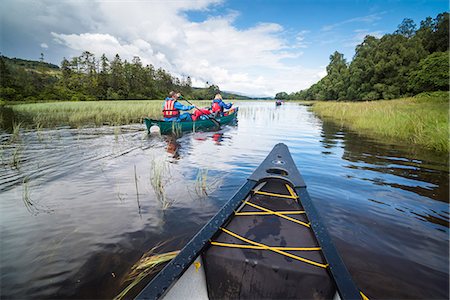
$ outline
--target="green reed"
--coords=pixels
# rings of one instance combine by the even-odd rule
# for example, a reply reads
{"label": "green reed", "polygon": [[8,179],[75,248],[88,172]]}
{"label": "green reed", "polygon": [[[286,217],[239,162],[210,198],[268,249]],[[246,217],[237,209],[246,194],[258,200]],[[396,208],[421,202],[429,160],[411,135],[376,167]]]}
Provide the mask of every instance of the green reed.
{"label": "green reed", "polygon": [[20,141],[20,132],[23,124],[20,122],[18,123],[14,122],[13,124],[12,133],[10,137],[9,143],[17,142],[19,139]]}
{"label": "green reed", "polygon": [[314,103],[312,110],[320,116],[331,120],[358,132],[361,132],[376,138],[386,138],[390,140],[399,139],[414,144],[438,151],[445,152],[449,152],[449,118],[448,114],[449,100],[449,93],[441,93],[422,94],[415,97],[391,100],[385,100],[366,102],[351,102],[319,101]]}
{"label": "green reed", "polygon": [[136,195],[137,202],[139,215],[141,215],[141,207],[139,199],[138,181],[138,178],[136,169],[136,165],[134,165],[134,177],[135,181]]}
{"label": "green reed", "polygon": [[207,196],[216,190],[219,186],[221,182],[222,178],[220,177],[213,177],[209,176],[209,172],[208,169],[204,169],[200,168],[198,170],[194,185],[194,190],[197,196],[198,196],[203,199],[206,195]]}
{"label": "green reed", "polygon": [[14,147],[11,158],[11,162],[10,164],[12,168],[18,169],[20,168],[20,164],[22,152],[22,146],[19,144],[17,144],[16,147]]}
{"label": "green reed", "polygon": [[202,195],[208,195],[207,190],[207,189],[208,169],[199,169],[198,173],[197,174],[195,190],[196,190],[197,194]]}
{"label": "green reed", "polygon": [[119,126],[115,126],[114,129],[114,137],[116,144],[118,141],[119,136],[121,133],[121,128]]}
{"label": "green reed", "polygon": [[160,204],[162,209],[165,210],[174,204],[174,200],[169,199],[166,194],[165,187],[168,182],[169,172],[168,166],[164,160],[158,160],[154,159],[151,161],[150,174],[150,182],[153,189],[155,193],[156,197]]}
{"label": "green reed", "polygon": [[174,258],[179,254],[179,250],[163,253],[158,254],[154,252],[161,246],[159,245],[151,249],[141,257],[141,259],[133,265],[130,271],[126,276],[123,282],[130,282],[124,289],[120,294],[113,298],[115,300],[119,300],[125,298],[130,291],[137,285],[146,277],[154,273],[159,270],[161,266],[165,264]]}
{"label": "green reed", "polygon": [[[163,100],[124,100],[122,101],[99,101],[77,102],[56,102],[25,104],[10,105],[9,108],[12,109],[16,117],[25,126],[35,127],[39,124],[44,127],[69,126],[76,128],[84,126],[117,125],[123,125],[135,123],[141,123],[146,116],[155,119],[162,119],[162,110]],[[194,104],[198,106],[209,106],[211,101],[196,101]]]}
{"label": "green reed", "polygon": [[43,126],[41,123],[37,123],[36,126],[36,130],[37,136],[39,141],[42,142],[43,138],[42,134]]}

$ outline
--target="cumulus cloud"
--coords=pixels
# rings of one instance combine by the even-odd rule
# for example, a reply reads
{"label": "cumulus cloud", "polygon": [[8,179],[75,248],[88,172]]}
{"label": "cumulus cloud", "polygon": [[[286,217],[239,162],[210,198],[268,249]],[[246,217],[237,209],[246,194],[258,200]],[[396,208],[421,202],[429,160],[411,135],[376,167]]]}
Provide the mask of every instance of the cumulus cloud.
{"label": "cumulus cloud", "polygon": [[[299,58],[302,54],[299,48],[307,47],[303,37],[309,32],[301,31],[292,37],[293,43],[288,42],[285,29],[278,23],[259,23],[247,28],[237,28],[234,23],[240,12],[230,11],[218,15],[210,10],[221,4],[222,0],[172,1],[59,1],[42,0],[40,5],[34,4],[34,24],[46,28],[55,45],[69,49],[71,53],[89,51],[99,56],[104,53],[110,58],[117,53],[124,59],[130,59],[134,56],[139,56],[144,63],[164,68],[176,75],[190,75],[194,84],[202,86],[204,82],[214,83],[224,90],[239,91],[247,94],[271,96],[280,91],[292,92],[307,87],[319,79],[321,68],[307,69],[298,64],[286,64],[285,59]],[[187,13],[194,10],[212,14],[203,21],[197,22],[190,21]],[[19,1],[24,7],[27,2]]]}
{"label": "cumulus cloud", "polygon": [[41,43],[40,46],[42,48],[47,49],[48,47],[49,46],[45,43]]}

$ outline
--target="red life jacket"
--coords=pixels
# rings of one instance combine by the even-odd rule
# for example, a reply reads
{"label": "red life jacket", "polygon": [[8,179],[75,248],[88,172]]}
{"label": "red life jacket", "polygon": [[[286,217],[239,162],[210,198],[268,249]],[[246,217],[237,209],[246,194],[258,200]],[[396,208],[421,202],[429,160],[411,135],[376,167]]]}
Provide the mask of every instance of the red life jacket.
{"label": "red life jacket", "polygon": [[172,100],[165,100],[165,102],[163,112],[163,117],[165,118],[169,118],[178,117],[180,114],[179,110],[174,108],[174,103],[175,105],[176,100],[170,99]]}
{"label": "red life jacket", "polygon": [[192,120],[195,121],[201,117],[199,116],[205,115],[209,115],[210,113],[211,112],[207,109],[196,109],[192,115],[191,116]]}
{"label": "red life jacket", "polygon": [[218,112],[222,112],[223,110],[224,109],[220,106],[219,102],[213,102],[212,107],[212,112],[214,113]]}

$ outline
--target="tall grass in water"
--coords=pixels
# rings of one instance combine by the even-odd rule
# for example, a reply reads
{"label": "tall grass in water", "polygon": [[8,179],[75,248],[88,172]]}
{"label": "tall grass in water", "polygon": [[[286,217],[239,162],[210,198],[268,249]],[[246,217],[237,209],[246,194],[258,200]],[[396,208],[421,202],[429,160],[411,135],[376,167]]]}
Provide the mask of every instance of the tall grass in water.
{"label": "tall grass in water", "polygon": [[151,169],[150,178],[150,182],[153,189],[155,193],[157,199],[160,203],[163,210],[167,209],[174,204],[174,200],[168,198],[166,194],[165,187],[168,182],[169,172],[168,166],[165,161],[161,159],[160,160],[154,159],[151,162],[150,171]]}
{"label": "tall grass in water", "polygon": [[11,167],[18,170],[20,169],[20,164],[22,152],[22,145],[18,144],[17,144],[15,148],[13,150],[11,160]]}
{"label": "tall grass in water", "polygon": [[[87,125],[122,125],[142,122],[145,117],[156,119],[162,119],[162,108],[163,100],[126,100],[122,101],[102,101],[80,102],[57,102],[26,104],[11,105],[10,107],[19,120],[24,120],[24,125],[36,126],[36,124],[40,124],[45,127],[63,126],[79,127]],[[194,103],[198,106],[207,106],[212,103],[209,101],[198,101]]]}
{"label": "tall grass in water", "polygon": [[208,169],[204,169],[200,168],[202,169],[198,169],[198,171],[194,186],[194,188],[195,194],[201,198],[203,198],[207,196],[217,189],[221,181],[221,177],[216,177],[216,178],[209,176],[208,172],[209,173]]}
{"label": "tall grass in water", "polygon": [[130,282],[130,284],[118,295],[113,300],[118,300],[122,299],[138,284],[146,277],[159,269],[159,267],[168,262],[177,256],[180,250],[159,254],[154,253],[157,246],[156,246],[142,256],[142,258],[132,267],[130,272],[125,278],[124,282]]}
{"label": "tall grass in water", "polygon": [[36,126],[36,130],[37,136],[39,141],[42,142],[43,138],[42,134],[43,126],[41,123],[37,123]]}
{"label": "tall grass in water", "polygon": [[139,215],[141,215],[141,207],[139,199],[138,181],[138,178],[136,170],[136,165],[134,165],[134,176],[135,180],[136,196],[137,202]]}
{"label": "tall grass in water", "polygon": [[318,101],[312,106],[312,110],[321,117],[328,118],[355,131],[363,133],[377,138],[399,139],[414,144],[421,145],[426,148],[444,152],[449,152],[449,117],[448,113],[449,105],[449,92],[438,92],[440,93],[422,94],[409,98],[390,100],[385,100],[366,102],[354,102]]}
{"label": "tall grass in water", "polygon": [[20,131],[22,126],[22,122],[16,123],[14,121],[13,126],[12,134],[11,134],[9,142],[11,143],[16,142],[20,139]]}
{"label": "tall grass in water", "polygon": [[195,187],[196,192],[200,195],[205,194],[203,195],[207,195],[207,182],[208,170],[206,169],[199,169],[196,180],[196,189]]}

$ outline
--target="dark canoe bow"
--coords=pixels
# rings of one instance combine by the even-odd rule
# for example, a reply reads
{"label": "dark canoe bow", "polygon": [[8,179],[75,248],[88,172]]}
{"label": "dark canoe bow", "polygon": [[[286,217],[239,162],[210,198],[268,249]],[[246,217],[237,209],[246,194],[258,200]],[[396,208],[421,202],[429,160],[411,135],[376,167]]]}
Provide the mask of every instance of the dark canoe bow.
{"label": "dark canoe bow", "polygon": [[147,118],[144,119],[145,124],[148,132],[150,132],[150,128],[155,125],[159,127],[161,134],[167,134],[183,132],[190,131],[201,131],[217,129],[218,125],[223,126],[231,123],[236,120],[238,111],[238,107],[237,107],[230,110],[226,115],[219,117],[212,117],[208,116],[208,119],[203,120],[199,120],[191,122],[182,122],[168,121],[158,120]]}
{"label": "dark canoe bow", "polygon": [[186,245],[176,257],[142,290],[136,299],[237,299],[258,298],[273,299],[367,299],[357,288],[334,245],[309,196],[303,179],[292,158],[286,144],[277,144],[267,157],[232,198],[219,211]]}

